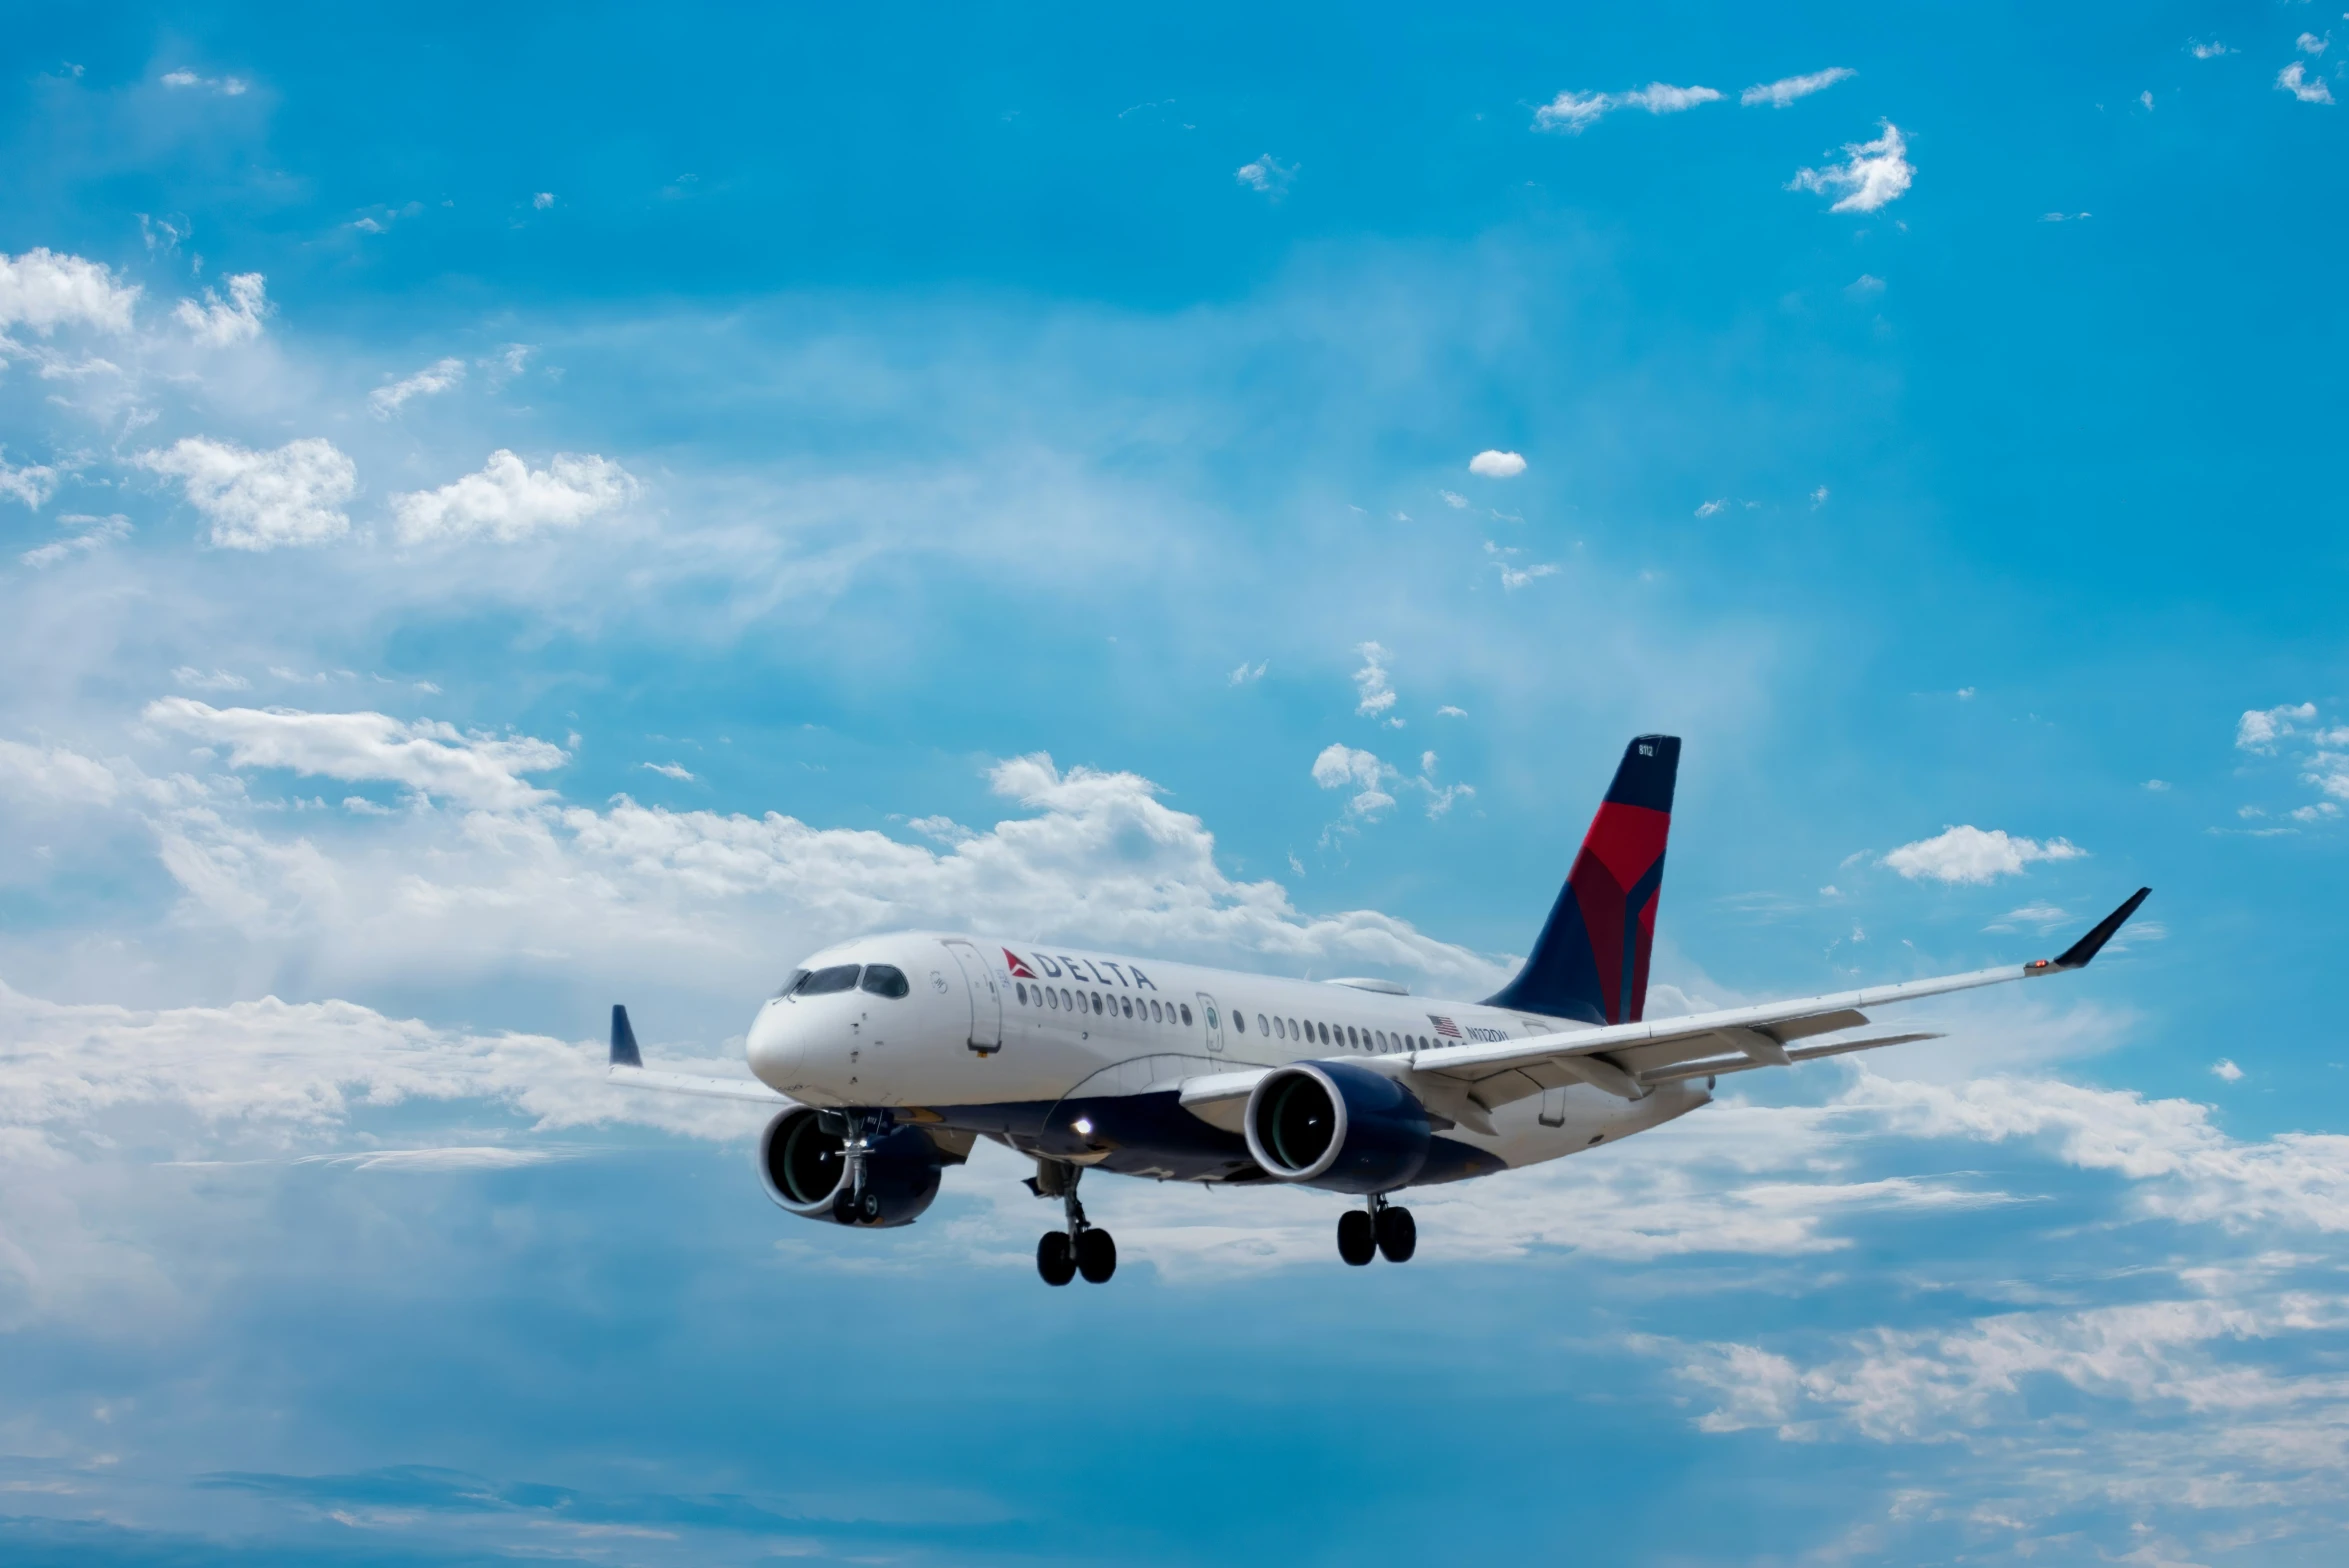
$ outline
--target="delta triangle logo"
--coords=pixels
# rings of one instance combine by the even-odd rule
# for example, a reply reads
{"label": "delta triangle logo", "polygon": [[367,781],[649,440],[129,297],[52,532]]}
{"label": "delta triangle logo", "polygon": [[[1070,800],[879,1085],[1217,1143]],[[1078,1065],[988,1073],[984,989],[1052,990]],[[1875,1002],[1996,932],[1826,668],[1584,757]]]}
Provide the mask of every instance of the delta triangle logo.
{"label": "delta triangle logo", "polygon": [[1015,978],[1032,979],[1037,978],[1033,971],[1015,954],[1007,948],[1002,950],[1007,961],[1010,976]]}

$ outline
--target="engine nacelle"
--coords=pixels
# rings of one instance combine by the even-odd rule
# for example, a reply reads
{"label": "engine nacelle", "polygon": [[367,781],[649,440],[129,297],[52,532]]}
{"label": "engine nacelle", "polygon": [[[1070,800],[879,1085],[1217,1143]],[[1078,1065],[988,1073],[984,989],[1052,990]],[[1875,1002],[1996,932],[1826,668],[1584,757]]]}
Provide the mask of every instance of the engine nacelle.
{"label": "engine nacelle", "polygon": [[847,1225],[885,1227],[909,1224],[928,1208],[938,1192],[946,1156],[921,1127],[897,1126],[873,1142],[865,1157],[865,1178],[861,1195],[850,1188],[844,1134],[824,1130],[821,1112],[797,1105],[774,1116],[763,1133],[759,1149],[759,1172],[768,1195],[777,1205],[796,1215]]}
{"label": "engine nacelle", "polygon": [[1345,1062],[1295,1063],[1267,1074],[1251,1092],[1244,1115],[1244,1134],[1250,1154],[1273,1179],[1342,1192],[1381,1193],[1409,1184],[1427,1160],[1432,1136],[1428,1113],[1414,1095],[1392,1079]]}

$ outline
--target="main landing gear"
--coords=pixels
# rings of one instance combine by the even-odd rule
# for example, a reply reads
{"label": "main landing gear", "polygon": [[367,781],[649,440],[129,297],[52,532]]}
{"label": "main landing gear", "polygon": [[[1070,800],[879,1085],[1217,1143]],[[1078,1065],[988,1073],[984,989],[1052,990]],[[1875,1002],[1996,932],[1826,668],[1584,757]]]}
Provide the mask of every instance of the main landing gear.
{"label": "main landing gear", "polygon": [[1076,1191],[1083,1168],[1065,1162],[1038,1160],[1038,1175],[1027,1183],[1038,1196],[1063,1198],[1067,1228],[1042,1235],[1036,1253],[1038,1273],[1048,1286],[1064,1286],[1080,1273],[1088,1283],[1106,1283],[1115,1272],[1118,1251],[1109,1232],[1096,1228],[1087,1221]]}
{"label": "main landing gear", "polygon": [[1340,1259],[1350,1266],[1365,1266],[1381,1253],[1392,1263],[1409,1262],[1416,1250],[1416,1225],[1410,1210],[1389,1204],[1384,1195],[1373,1194],[1366,1210],[1351,1210],[1341,1216],[1336,1229]]}

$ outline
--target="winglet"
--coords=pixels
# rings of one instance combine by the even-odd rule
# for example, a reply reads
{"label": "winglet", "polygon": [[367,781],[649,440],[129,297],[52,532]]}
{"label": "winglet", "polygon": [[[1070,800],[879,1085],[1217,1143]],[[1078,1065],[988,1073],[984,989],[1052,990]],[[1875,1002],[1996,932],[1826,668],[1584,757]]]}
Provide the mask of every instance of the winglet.
{"label": "winglet", "polygon": [[611,1011],[611,1066],[618,1068],[642,1068],[645,1059],[637,1050],[637,1031],[627,1025],[627,1009],[614,1002]]}
{"label": "winglet", "polygon": [[2040,960],[2026,968],[2039,972],[2079,969],[2085,967],[2130,918],[2152,891],[2148,886],[2141,888],[2054,960]]}

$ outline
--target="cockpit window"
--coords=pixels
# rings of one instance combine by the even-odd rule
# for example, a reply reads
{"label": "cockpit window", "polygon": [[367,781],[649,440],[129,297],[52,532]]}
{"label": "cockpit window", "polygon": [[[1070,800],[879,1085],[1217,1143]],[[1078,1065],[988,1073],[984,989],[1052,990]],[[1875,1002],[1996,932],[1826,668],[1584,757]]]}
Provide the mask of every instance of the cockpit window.
{"label": "cockpit window", "polygon": [[862,990],[873,995],[893,999],[905,998],[910,992],[910,984],[904,972],[895,966],[884,964],[873,964],[865,967],[861,983]]}
{"label": "cockpit window", "polygon": [[806,973],[797,986],[793,994],[803,997],[849,991],[857,985],[860,966],[850,964],[819,969]]}
{"label": "cockpit window", "polygon": [[795,969],[775,994],[779,997],[787,997],[792,995],[809,973],[804,969]]}

